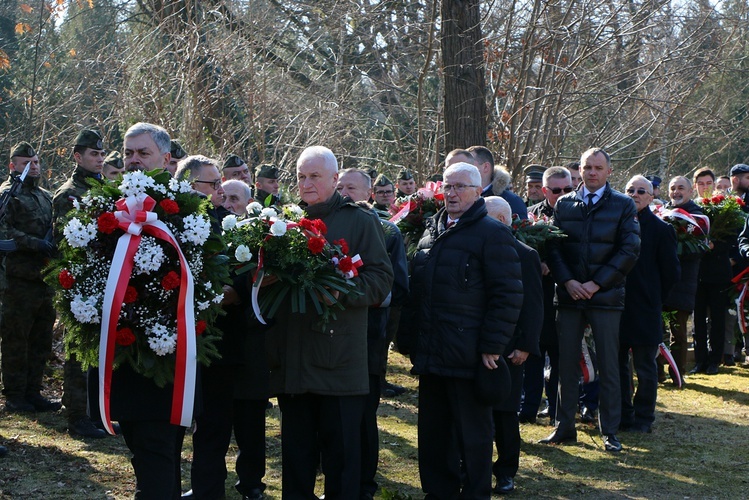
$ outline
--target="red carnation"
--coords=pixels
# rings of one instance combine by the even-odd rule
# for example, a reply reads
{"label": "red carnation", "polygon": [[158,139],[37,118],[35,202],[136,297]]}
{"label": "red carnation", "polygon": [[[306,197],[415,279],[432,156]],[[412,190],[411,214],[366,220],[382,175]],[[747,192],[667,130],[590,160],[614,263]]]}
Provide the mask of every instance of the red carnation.
{"label": "red carnation", "polygon": [[321,234],[324,235],[327,233],[327,227],[325,223],[320,219],[316,219],[313,221],[315,229]]}
{"label": "red carnation", "polygon": [[299,225],[304,229],[311,231],[313,231],[315,228],[314,222],[312,220],[305,218],[301,218],[299,222]]}
{"label": "red carnation", "polygon": [[72,288],[75,282],[75,278],[69,270],[63,269],[58,276],[58,280],[63,289],[68,289]]}
{"label": "red carnation", "polygon": [[717,195],[712,197],[712,203],[717,204],[721,203],[725,198],[723,195]]}
{"label": "red carnation", "polygon": [[115,340],[116,344],[123,346],[128,346],[134,343],[136,339],[134,334],[130,328],[125,327],[116,331],[116,338]]}
{"label": "red carnation", "polygon": [[163,209],[165,213],[170,214],[175,214],[179,213],[180,209],[179,205],[173,200],[167,198],[163,200],[158,205]]}
{"label": "red carnation", "polygon": [[203,320],[200,320],[196,322],[195,329],[197,335],[202,335],[205,331],[207,327],[207,323]]}
{"label": "red carnation", "polygon": [[161,282],[162,286],[166,290],[172,290],[180,286],[180,277],[175,271],[171,271],[165,275]]}
{"label": "red carnation", "polygon": [[340,259],[338,265],[339,269],[344,273],[349,273],[347,272],[353,271],[354,268],[353,263],[351,257],[347,256]]}
{"label": "red carnation", "polygon": [[132,286],[128,286],[125,293],[124,298],[123,300],[125,304],[129,304],[134,302],[136,301],[138,297],[138,293],[136,288]]}
{"label": "red carnation", "polygon": [[318,237],[313,237],[308,239],[307,244],[309,250],[314,254],[319,254],[323,251],[325,244],[325,239]]}
{"label": "red carnation", "polygon": [[741,197],[735,197],[736,201],[740,207],[744,207],[745,205],[745,203]]}
{"label": "red carnation", "polygon": [[99,231],[105,234],[110,234],[114,232],[118,227],[119,223],[114,214],[110,212],[105,212],[98,217],[97,222]]}
{"label": "red carnation", "polygon": [[710,204],[711,200],[710,198],[704,197],[701,200],[701,204],[705,205]]}
{"label": "red carnation", "polygon": [[348,244],[347,244],[346,240],[342,238],[334,241],[334,244],[340,247],[343,254],[348,254],[349,250]]}

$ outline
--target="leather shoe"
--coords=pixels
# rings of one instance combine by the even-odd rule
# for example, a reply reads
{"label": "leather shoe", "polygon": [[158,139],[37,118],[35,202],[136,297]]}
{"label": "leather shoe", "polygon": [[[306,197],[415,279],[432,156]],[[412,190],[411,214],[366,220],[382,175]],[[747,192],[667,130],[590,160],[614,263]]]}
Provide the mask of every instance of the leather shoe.
{"label": "leather shoe", "polygon": [[382,387],[381,392],[381,396],[388,397],[394,397],[399,396],[405,393],[406,389],[405,387],[387,382],[385,382]]}
{"label": "leather shoe", "polygon": [[61,409],[62,405],[59,401],[52,401],[44,397],[37,393],[37,394],[26,395],[26,400],[33,406],[36,411],[43,412],[52,412],[57,411]]}
{"label": "leather shoe", "polygon": [[514,478],[507,476],[501,476],[497,478],[497,483],[493,490],[494,493],[501,494],[508,494],[514,490]]}
{"label": "leather shoe", "polygon": [[689,374],[695,375],[694,374],[704,373],[706,370],[706,366],[703,362],[698,362],[689,372]]}
{"label": "leather shoe", "polygon": [[705,370],[705,374],[710,375],[714,375],[718,374],[719,370],[718,369],[718,365],[715,363],[710,363]]}
{"label": "leather shoe", "polygon": [[0,458],[6,456],[8,452],[7,448],[4,446],[0,446]]}
{"label": "leather shoe", "polygon": [[570,432],[562,432],[557,427],[550,435],[543,439],[538,442],[541,444],[552,444],[557,445],[567,443],[573,443],[577,441],[576,436],[576,431],[574,430]]}
{"label": "leather shoe", "polygon": [[519,413],[518,416],[518,422],[521,423],[526,423],[535,424],[537,419],[534,415],[526,413]]}
{"label": "leather shoe", "polygon": [[607,452],[621,452],[622,446],[616,435],[612,434],[608,434],[604,436],[604,447]]}
{"label": "leather shoe", "polygon": [[5,407],[6,411],[15,413],[20,412],[34,412],[35,410],[34,406],[23,398],[10,398],[6,400]]}
{"label": "leather shoe", "polygon": [[84,437],[86,438],[101,439],[106,437],[107,433],[103,430],[96,427],[89,417],[82,417],[69,424],[69,431],[71,435]]}
{"label": "leather shoe", "polygon": [[581,412],[580,422],[588,424],[595,423],[597,419],[596,410],[592,410],[585,406],[583,406]]}
{"label": "leather shoe", "polygon": [[265,498],[263,493],[261,489],[257,488],[250,490],[249,494],[241,496],[243,500],[264,500]]}

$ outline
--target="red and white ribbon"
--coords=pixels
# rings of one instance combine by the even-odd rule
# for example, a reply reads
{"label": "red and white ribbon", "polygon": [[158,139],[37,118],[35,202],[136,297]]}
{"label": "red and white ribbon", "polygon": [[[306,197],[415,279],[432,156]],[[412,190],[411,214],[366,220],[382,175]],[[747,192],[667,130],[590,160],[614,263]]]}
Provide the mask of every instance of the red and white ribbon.
{"label": "red and white ribbon", "polygon": [[101,417],[107,431],[114,435],[110,415],[111,382],[118,320],[134,264],[134,257],[141,239],[141,232],[170,243],[177,251],[180,261],[180,281],[177,316],[176,358],[172,406],[170,423],[187,427],[191,425],[194,404],[197,362],[194,304],[194,281],[186,259],[174,235],[152,210],[157,202],[147,194],[118,200],[116,204],[117,210],[114,214],[125,233],[119,238],[113,257],[105,290],[102,312],[99,358],[99,406]]}
{"label": "red and white ribbon", "polygon": [[394,215],[391,217],[390,221],[395,224],[396,224],[407,216],[410,212],[416,208],[416,204],[413,200],[409,200],[408,202],[404,204],[400,210]]}
{"label": "red and white ribbon", "polygon": [[749,286],[749,281],[744,281],[744,277],[749,273],[749,267],[747,267],[739,274],[732,279],[732,283],[736,284],[741,290],[736,300],[736,308],[739,326],[741,334],[746,334],[747,330],[746,317],[744,312],[744,308]]}
{"label": "red and white ribbon", "polygon": [[708,216],[690,213],[685,210],[680,208],[666,209],[661,206],[658,206],[652,211],[661,218],[670,217],[686,221],[699,228],[703,235],[709,235],[710,225],[710,221]]}

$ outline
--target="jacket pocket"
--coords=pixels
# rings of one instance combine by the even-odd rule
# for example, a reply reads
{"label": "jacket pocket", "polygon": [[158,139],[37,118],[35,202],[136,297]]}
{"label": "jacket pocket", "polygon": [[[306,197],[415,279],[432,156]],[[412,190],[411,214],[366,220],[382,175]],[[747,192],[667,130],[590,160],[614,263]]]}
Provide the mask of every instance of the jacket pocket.
{"label": "jacket pocket", "polygon": [[[329,369],[335,369],[350,364],[355,356],[355,347],[352,342],[352,336],[349,326],[345,324],[334,323],[323,330],[314,327],[311,332],[309,357],[310,356],[310,365],[320,368]],[[362,336],[362,342],[367,342]]]}

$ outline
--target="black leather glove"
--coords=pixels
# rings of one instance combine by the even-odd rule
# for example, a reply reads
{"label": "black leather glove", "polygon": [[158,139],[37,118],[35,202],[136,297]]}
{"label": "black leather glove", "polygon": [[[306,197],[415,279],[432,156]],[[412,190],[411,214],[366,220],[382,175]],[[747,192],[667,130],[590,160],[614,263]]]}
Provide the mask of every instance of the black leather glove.
{"label": "black leather glove", "polygon": [[32,244],[35,250],[40,253],[47,257],[51,257],[55,254],[56,250],[56,246],[52,242],[45,239],[38,238],[34,240]]}

